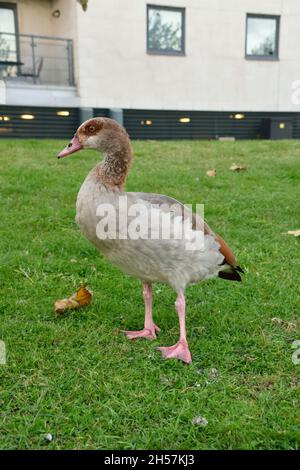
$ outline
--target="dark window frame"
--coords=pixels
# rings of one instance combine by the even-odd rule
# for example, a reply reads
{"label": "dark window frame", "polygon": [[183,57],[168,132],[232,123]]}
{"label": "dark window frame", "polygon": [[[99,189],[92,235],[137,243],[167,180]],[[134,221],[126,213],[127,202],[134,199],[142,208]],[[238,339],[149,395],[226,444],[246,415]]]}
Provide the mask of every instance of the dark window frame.
{"label": "dark window frame", "polygon": [[[15,32],[16,38],[16,55],[17,61],[20,61],[20,53],[19,34],[18,15],[18,8],[16,3],[2,3],[1,1],[0,5],[0,9],[9,9],[13,11],[14,15]],[[0,33],[6,33],[6,31],[0,31]]]}
{"label": "dark window frame", "polygon": [[[146,20],[147,22],[147,53],[151,55],[157,55],[180,56],[185,56],[185,33],[186,29],[185,25],[186,19],[186,9],[183,7],[179,7],[167,6],[152,4],[147,4],[147,16]],[[177,12],[181,14],[182,22],[181,48],[182,50],[178,51],[171,49],[155,49],[149,47],[149,10],[153,9],[168,11],[173,11]]]}
{"label": "dark window frame", "polygon": [[[17,9],[17,4],[15,3],[2,3],[1,1],[0,5],[0,9],[8,9],[13,10],[14,16],[15,29],[15,33],[18,34],[19,31],[18,26]],[[4,33],[8,31],[0,31],[0,32]]]}
{"label": "dark window frame", "polygon": [[[280,30],[280,19],[281,19],[280,15],[260,14],[250,13],[246,13],[246,27],[245,50],[245,58],[248,60],[272,61],[279,61],[279,52]],[[267,19],[271,19],[276,20],[276,27],[275,48],[275,52],[273,56],[267,55],[255,55],[247,53],[248,33],[248,19],[250,18]]]}

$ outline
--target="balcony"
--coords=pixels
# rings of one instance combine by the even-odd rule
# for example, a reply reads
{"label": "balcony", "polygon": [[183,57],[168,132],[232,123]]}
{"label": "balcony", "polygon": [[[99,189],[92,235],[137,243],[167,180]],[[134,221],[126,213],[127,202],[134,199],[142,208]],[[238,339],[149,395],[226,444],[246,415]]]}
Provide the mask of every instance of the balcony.
{"label": "balcony", "polygon": [[73,45],[73,41],[70,39],[55,37],[8,33],[0,32],[0,80],[4,80],[8,86],[17,85],[40,85],[64,87],[74,87]]}

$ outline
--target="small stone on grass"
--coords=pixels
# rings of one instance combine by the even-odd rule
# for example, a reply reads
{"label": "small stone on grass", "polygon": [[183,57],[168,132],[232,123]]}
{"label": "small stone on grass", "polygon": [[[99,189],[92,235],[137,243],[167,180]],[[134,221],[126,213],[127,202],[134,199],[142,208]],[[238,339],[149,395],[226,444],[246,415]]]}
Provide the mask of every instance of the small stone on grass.
{"label": "small stone on grass", "polygon": [[204,417],[200,416],[196,416],[198,417],[193,418],[191,422],[192,422],[193,425],[196,425],[200,427],[206,427],[208,424],[208,420]]}

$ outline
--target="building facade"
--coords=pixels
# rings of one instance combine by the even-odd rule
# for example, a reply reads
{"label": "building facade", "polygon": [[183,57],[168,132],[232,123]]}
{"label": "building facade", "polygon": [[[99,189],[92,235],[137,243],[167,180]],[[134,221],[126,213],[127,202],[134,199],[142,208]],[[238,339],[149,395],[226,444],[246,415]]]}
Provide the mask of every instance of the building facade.
{"label": "building facade", "polygon": [[[24,135],[23,128],[36,127],[43,114],[45,120],[48,109],[56,125],[95,115],[111,115],[124,123],[133,137],[150,138],[214,138],[223,137],[248,138],[267,137],[273,130],[278,137],[300,137],[300,2],[295,0],[89,0],[86,13],[77,0],[0,0],[0,102],[2,117],[9,117],[9,110],[14,117],[2,124],[14,130],[0,132],[4,135]],[[35,117],[26,119],[17,126],[16,120],[20,113]],[[35,113],[30,110],[35,104],[37,108]]]}

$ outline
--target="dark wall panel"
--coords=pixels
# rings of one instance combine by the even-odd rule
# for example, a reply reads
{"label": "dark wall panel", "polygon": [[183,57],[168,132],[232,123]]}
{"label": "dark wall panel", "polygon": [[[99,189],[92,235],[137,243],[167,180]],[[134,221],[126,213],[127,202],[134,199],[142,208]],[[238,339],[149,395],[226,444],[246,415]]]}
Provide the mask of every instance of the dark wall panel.
{"label": "dark wall panel", "polygon": [[94,117],[109,117],[109,110],[104,108],[93,108]]}
{"label": "dark wall panel", "polygon": [[[292,128],[292,137],[300,140],[300,113],[244,112],[244,119],[238,120],[233,118],[236,112],[192,111],[137,110],[128,109],[124,111],[124,125],[132,139],[215,139],[221,137],[233,137],[237,139],[253,139],[262,138],[262,122],[273,117],[290,121]],[[79,124],[79,108],[57,108],[26,106],[0,106],[0,138],[55,138],[68,139],[73,135]],[[109,115],[109,110],[102,108],[93,108],[94,116],[101,116],[105,117]],[[35,119],[25,120],[20,117],[25,114],[33,115]],[[60,116],[56,114],[60,111],[69,111],[69,116]],[[189,118],[190,122],[181,123],[180,118]]]}
{"label": "dark wall panel", "polygon": [[[262,123],[264,119],[274,117],[291,120],[293,128],[293,138],[300,138],[300,113],[243,112],[245,118],[240,120],[233,118],[237,112],[183,111],[141,110],[136,110],[128,109],[124,111],[124,125],[132,139],[215,139],[221,137],[234,137],[237,139],[256,139],[261,138]],[[189,117],[191,122],[185,123],[181,123],[179,119]]]}
{"label": "dark wall panel", "polygon": [[[24,106],[0,106],[0,138],[70,138],[74,133],[78,126],[79,112],[78,108],[59,108]],[[22,119],[21,115],[31,115],[35,117],[32,120]],[[69,116],[60,116],[56,114],[61,111],[65,111],[69,112]]]}

